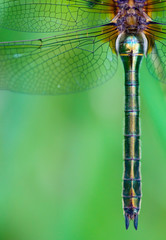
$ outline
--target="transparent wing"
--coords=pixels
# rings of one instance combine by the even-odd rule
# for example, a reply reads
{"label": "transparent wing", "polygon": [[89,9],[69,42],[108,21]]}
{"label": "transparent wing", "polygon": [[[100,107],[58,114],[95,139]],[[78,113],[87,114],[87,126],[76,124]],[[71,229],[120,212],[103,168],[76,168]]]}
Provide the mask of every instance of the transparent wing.
{"label": "transparent wing", "polygon": [[155,45],[152,50],[150,54],[149,53],[146,60],[147,66],[147,67],[152,76],[157,79],[163,82],[164,83],[166,83],[166,45],[161,42],[156,42]]}
{"label": "transparent wing", "polygon": [[163,82],[166,82],[166,27],[156,24],[150,24],[145,31],[144,31],[148,39],[148,43],[150,47],[149,50],[149,52],[147,56],[147,67],[150,73],[157,79]]}
{"label": "transparent wing", "polygon": [[108,23],[115,13],[115,4],[113,0],[54,0],[0,0],[0,27],[9,29],[14,30],[26,32],[50,32],[67,31],[79,29],[84,29],[89,27],[98,26]]}
{"label": "transparent wing", "polygon": [[164,0],[156,1],[158,0],[146,0],[145,3],[145,8],[146,14],[147,12],[149,16],[155,21],[162,23],[166,23],[166,1]]}
{"label": "transparent wing", "polygon": [[109,26],[107,29],[95,28],[88,31],[73,32],[69,34],[65,34],[39,40],[0,43],[0,89],[4,89],[14,91],[33,94],[51,94],[49,95],[69,93],[80,91],[92,88],[103,83],[111,78],[117,69],[117,58],[110,48],[110,41],[113,41],[117,35],[117,30],[113,27]]}

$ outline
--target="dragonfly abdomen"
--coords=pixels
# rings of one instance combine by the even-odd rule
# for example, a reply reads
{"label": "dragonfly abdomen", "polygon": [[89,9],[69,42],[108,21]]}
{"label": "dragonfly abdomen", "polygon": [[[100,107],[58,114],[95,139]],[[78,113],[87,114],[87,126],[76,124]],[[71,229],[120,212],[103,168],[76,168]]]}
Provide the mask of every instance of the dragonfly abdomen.
{"label": "dragonfly abdomen", "polygon": [[[124,165],[123,188],[123,204],[126,220],[126,229],[129,225],[129,219],[134,219],[134,224],[137,229],[138,223],[138,214],[140,209],[141,195],[141,186],[140,163],[141,153],[140,144],[141,146],[140,137],[140,131],[139,110],[140,112],[139,105],[138,82],[138,78],[136,73],[132,71],[126,72],[125,83],[125,88],[126,92],[125,99],[125,120],[124,143]],[[132,76],[127,76],[129,72]]]}
{"label": "dragonfly abdomen", "polygon": [[123,205],[125,217],[126,229],[128,229],[130,219],[134,220],[134,226],[137,230],[138,222],[138,214],[140,209],[141,201],[141,177],[140,168],[141,150],[140,133],[140,129],[139,110],[140,112],[139,103],[139,67],[144,54],[147,47],[147,43],[145,38],[143,34],[127,34],[123,33],[118,37],[116,45],[117,45],[117,49],[121,57],[124,66],[125,74],[125,118],[124,141],[124,164],[123,187]]}

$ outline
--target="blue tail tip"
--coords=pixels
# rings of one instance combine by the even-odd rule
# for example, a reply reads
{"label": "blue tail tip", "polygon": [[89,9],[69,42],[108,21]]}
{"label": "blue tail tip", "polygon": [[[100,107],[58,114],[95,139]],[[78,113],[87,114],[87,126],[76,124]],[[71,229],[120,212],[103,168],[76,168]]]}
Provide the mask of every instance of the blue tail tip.
{"label": "blue tail tip", "polygon": [[135,214],[134,217],[134,227],[136,231],[138,228],[138,214]]}
{"label": "blue tail tip", "polygon": [[129,227],[130,220],[133,220],[135,230],[139,229],[138,228],[138,214],[137,213],[133,215],[131,215],[127,213],[125,213],[125,223],[126,231]]}
{"label": "blue tail tip", "polygon": [[129,227],[129,222],[130,218],[129,220],[129,215],[127,214],[125,214],[125,223],[126,231]]}

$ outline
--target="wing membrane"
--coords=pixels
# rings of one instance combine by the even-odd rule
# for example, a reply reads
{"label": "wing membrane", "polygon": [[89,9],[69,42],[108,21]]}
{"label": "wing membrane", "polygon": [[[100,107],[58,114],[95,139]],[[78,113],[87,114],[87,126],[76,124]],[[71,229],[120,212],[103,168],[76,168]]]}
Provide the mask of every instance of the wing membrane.
{"label": "wing membrane", "polygon": [[68,93],[85,90],[89,88],[92,88],[103,83],[111,78],[117,69],[117,58],[110,48],[110,41],[114,39],[117,35],[116,30],[113,26],[109,26],[109,28],[104,30],[99,27],[86,31],[80,31],[56,36],[39,40],[25,41],[16,42],[0,43],[0,89],[5,89],[20,92],[34,94],[51,94],[49,95]]}
{"label": "wing membrane", "polygon": [[[150,73],[157,79],[163,82],[166,82],[166,27],[161,25],[155,24],[150,24],[145,32],[149,40],[150,39],[152,40],[148,42],[151,46],[151,50],[148,55],[147,58],[147,67]],[[155,43],[154,41],[155,39]]]}
{"label": "wing membrane", "polygon": [[147,14],[148,12],[148,14],[153,20],[158,22],[161,23],[166,23],[166,1],[164,0],[159,1],[157,0],[147,0],[145,3],[145,10]]}
{"label": "wing membrane", "polygon": [[161,82],[166,83],[166,45],[160,42],[156,42],[154,47],[153,48],[151,53],[149,54],[148,54],[146,62],[147,63],[147,67],[151,75],[158,80],[163,81]]}
{"label": "wing membrane", "polygon": [[88,27],[97,26],[109,23],[115,12],[115,4],[113,0],[110,1],[108,0],[103,1],[99,0],[0,0],[0,27],[19,31],[30,32],[50,32],[67,31],[79,29],[84,29]]}

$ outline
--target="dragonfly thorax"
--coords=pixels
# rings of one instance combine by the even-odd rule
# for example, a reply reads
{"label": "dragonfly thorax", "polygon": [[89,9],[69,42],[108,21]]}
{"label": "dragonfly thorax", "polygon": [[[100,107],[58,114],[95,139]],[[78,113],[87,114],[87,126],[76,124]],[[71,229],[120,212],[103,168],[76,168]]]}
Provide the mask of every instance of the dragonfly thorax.
{"label": "dragonfly thorax", "polygon": [[115,18],[116,20],[116,25],[118,29],[120,32],[135,33],[142,32],[146,28],[148,20],[146,15],[143,9],[144,5],[144,1],[138,0],[129,0],[122,3],[122,1],[118,1],[118,9],[119,9],[118,13]]}
{"label": "dragonfly thorax", "polygon": [[121,33],[118,37],[116,41],[116,49],[118,53],[122,56],[134,56],[138,55],[143,56],[147,51],[147,47],[148,45],[147,40],[144,34],[142,33],[133,34],[129,34]]}

